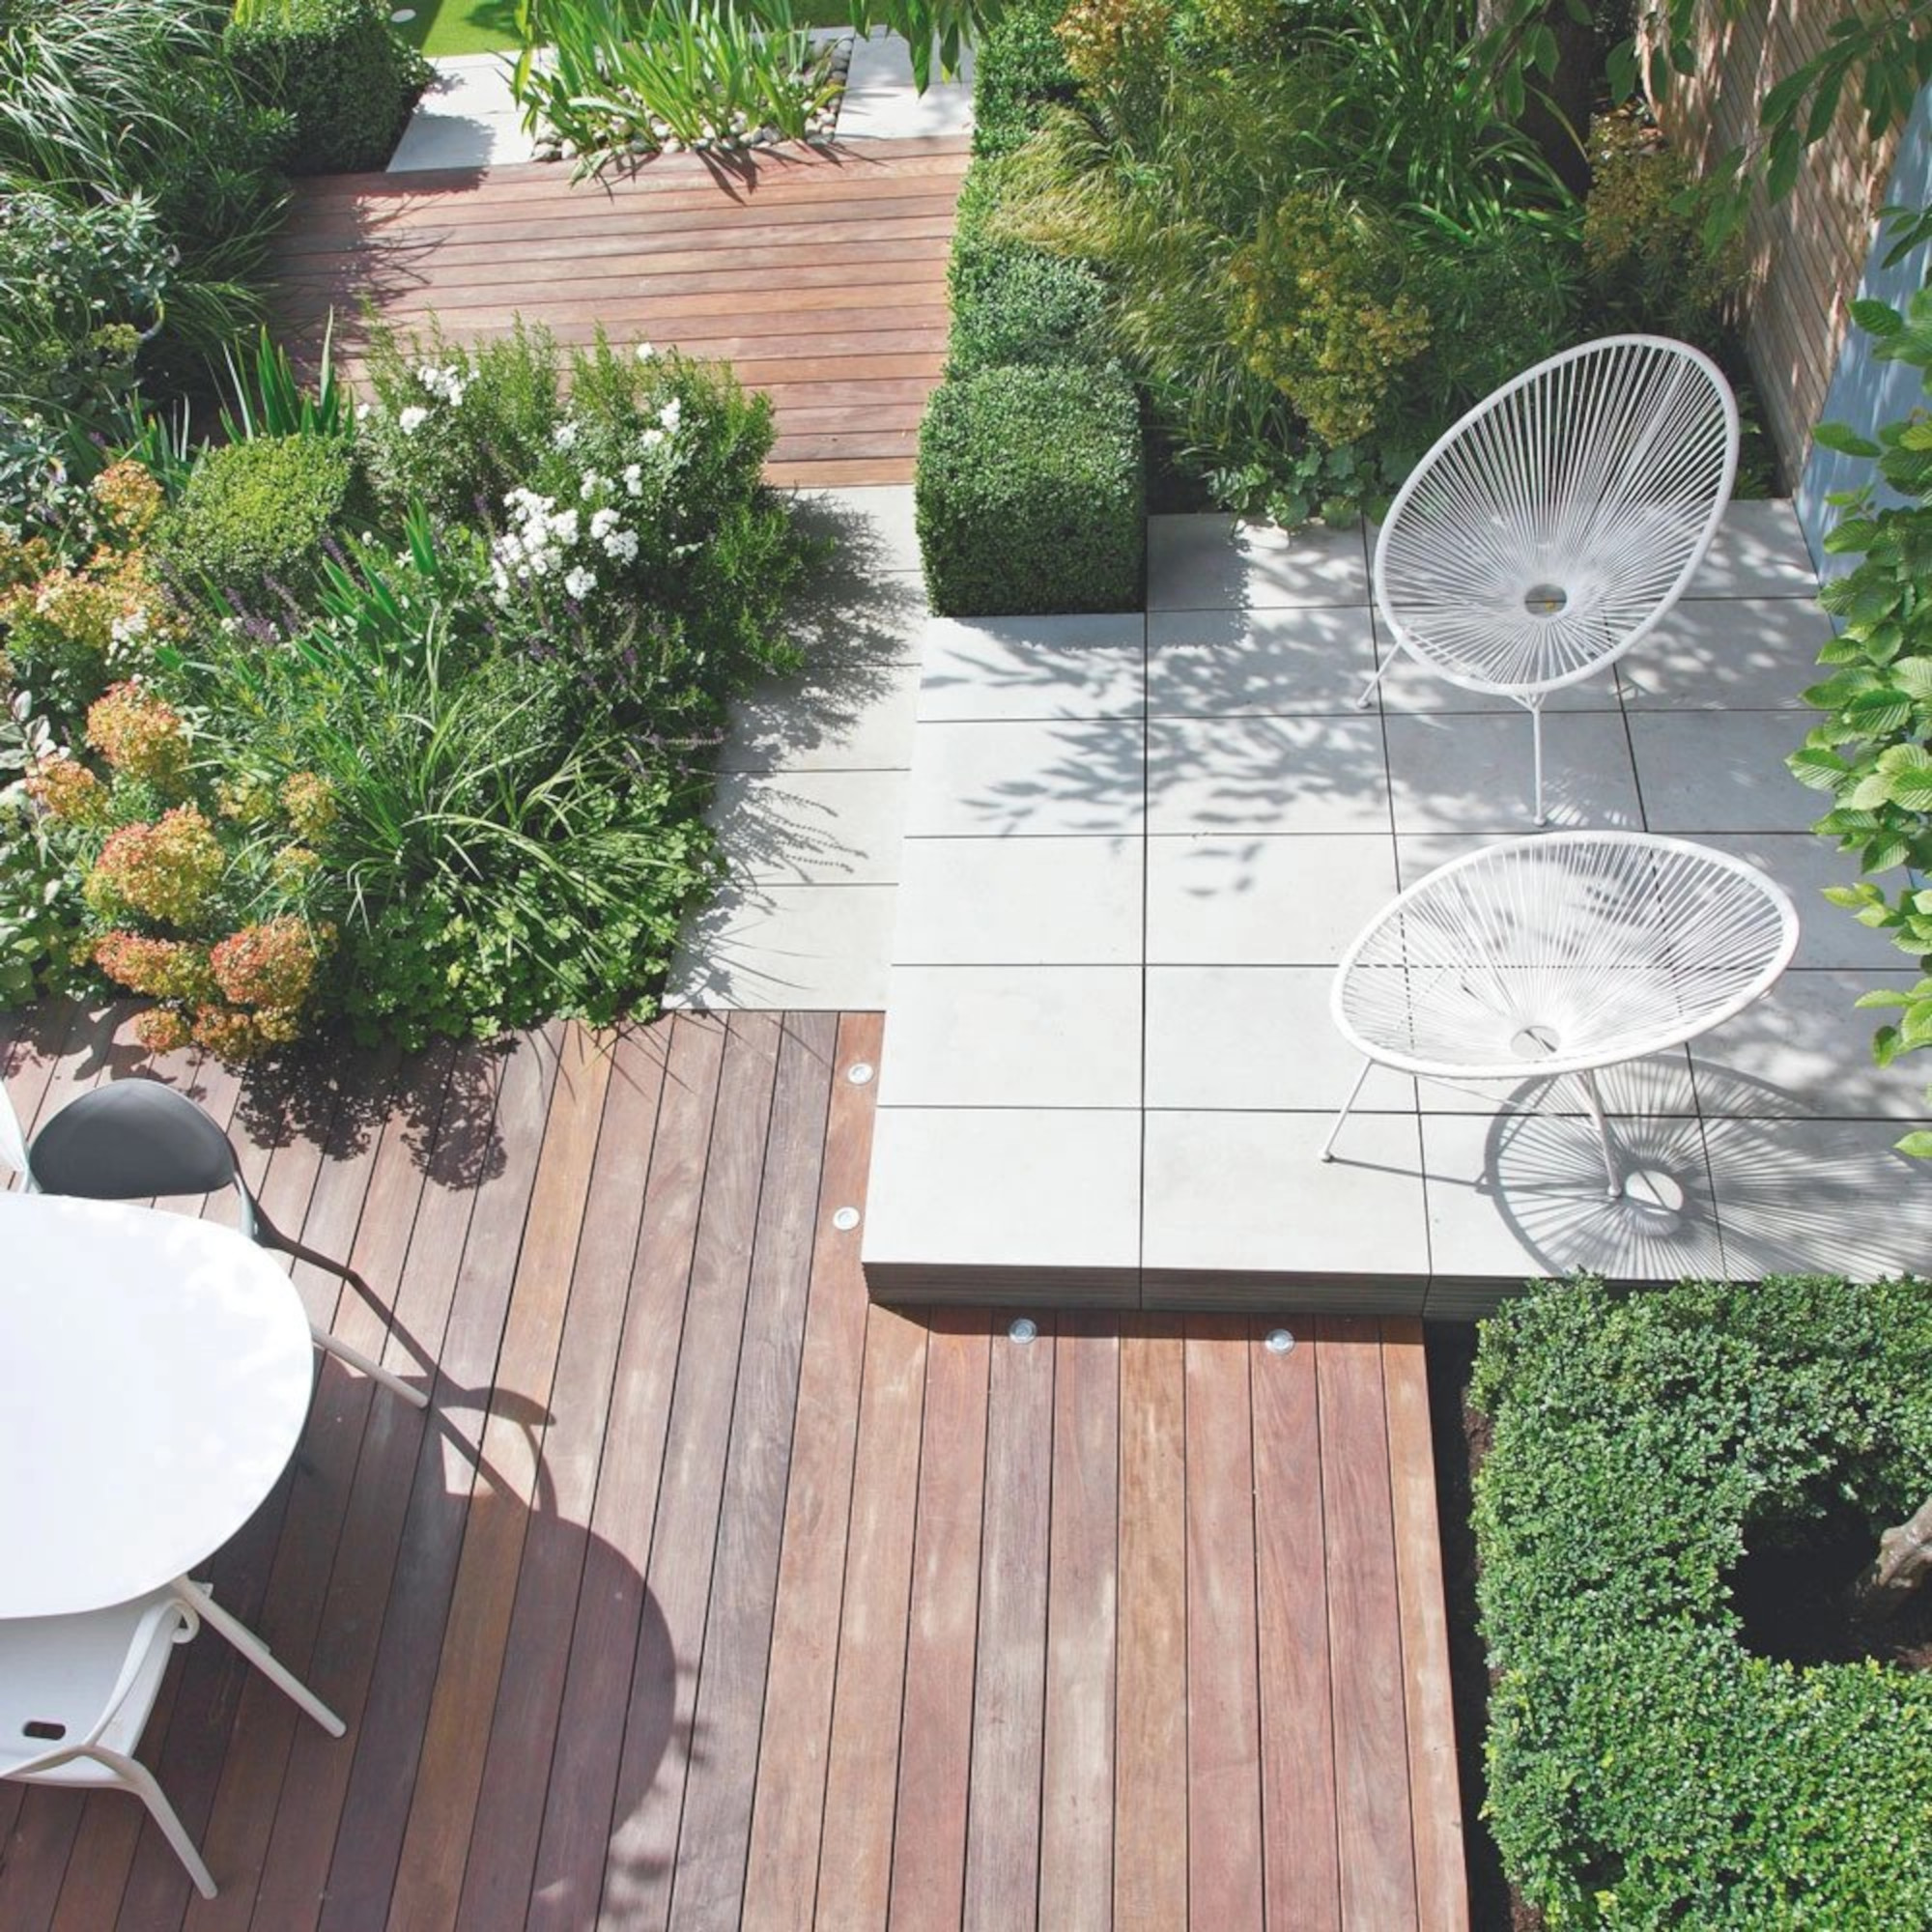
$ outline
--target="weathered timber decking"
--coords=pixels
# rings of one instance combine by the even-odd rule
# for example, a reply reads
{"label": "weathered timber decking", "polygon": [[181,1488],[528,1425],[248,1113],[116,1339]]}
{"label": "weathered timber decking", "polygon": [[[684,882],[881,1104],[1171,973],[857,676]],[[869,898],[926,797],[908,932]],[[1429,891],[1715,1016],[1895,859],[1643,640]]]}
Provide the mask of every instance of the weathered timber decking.
{"label": "weathered timber decking", "polygon": [[[1335,1926],[1452,1932],[1466,1920],[1422,1350],[1412,1321],[1297,1321],[1298,1346],[1276,1355],[1247,1318],[1048,1315],[1029,1347],[983,1310],[907,1316],[868,1304],[839,1207],[863,1207],[875,1086],[846,1076],[881,1047],[877,1014],[681,1016],[612,1039],[559,1026],[494,1048],[332,1057],[280,1087],[177,1056],[149,1067],[114,1012],[38,1011],[6,1033],[10,1092],[29,1124],[96,1080],[152,1070],[184,1085],[229,1125],[275,1220],[355,1264],[397,1319],[386,1360],[437,1373],[427,1417],[326,1361],[298,1459],[253,1522],[210,1565],[217,1593],[349,1719],[332,1742],[206,1633],[177,1659],[144,1747],[224,1888],[201,1903],[132,1798],[0,1787],[0,1926],[429,1932],[516,1927],[1182,1927]],[[367,1350],[384,1347],[384,1322],[353,1290],[302,1268],[311,1313]]]}
{"label": "weathered timber decking", "polygon": [[730,168],[692,156],[666,156],[632,174],[572,184],[567,164],[329,178],[302,185],[278,246],[277,327],[310,358],[333,311],[338,352],[354,374],[365,298],[386,321],[408,329],[436,315],[452,340],[505,333],[518,314],[572,344],[589,341],[600,324],[617,340],[638,336],[732,363],[743,383],[774,397],[779,439],[767,472],[776,483],[838,485],[910,481],[919,420],[943,365],[947,328],[946,270],[966,136],[764,149]]}

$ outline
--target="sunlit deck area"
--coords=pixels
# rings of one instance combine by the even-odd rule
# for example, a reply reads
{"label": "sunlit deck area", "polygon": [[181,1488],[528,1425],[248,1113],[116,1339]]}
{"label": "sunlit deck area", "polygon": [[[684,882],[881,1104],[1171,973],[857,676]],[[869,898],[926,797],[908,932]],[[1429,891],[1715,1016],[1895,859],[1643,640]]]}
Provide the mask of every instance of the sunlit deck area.
{"label": "sunlit deck area", "polygon": [[149,1065],[128,1042],[125,1012],[44,1007],[8,1034],[8,1089],[29,1127],[95,1082],[152,1070],[190,1093],[234,1133],[248,1179],[280,1225],[360,1270],[370,1298],[301,1266],[310,1315],[433,1391],[426,1415],[325,1358],[303,1444],[270,1502],[211,1565],[214,1591],[349,1720],[330,1740],[206,1634],[178,1656],[143,1746],[222,1888],[205,1904],[130,1797],[0,1787],[0,1925],[21,1928],[698,1927],[1329,1926],[1455,1928],[1466,1917],[1421,1330],[1409,1320],[1296,1319],[1290,1348],[1264,1320],[1042,1312],[1031,1343],[980,1308],[909,1316],[868,1302],[859,1256],[881,1022],[877,1013],[683,1015],[611,1038],[559,1026],[497,1047],[325,1057],[248,1083],[186,1056]]}

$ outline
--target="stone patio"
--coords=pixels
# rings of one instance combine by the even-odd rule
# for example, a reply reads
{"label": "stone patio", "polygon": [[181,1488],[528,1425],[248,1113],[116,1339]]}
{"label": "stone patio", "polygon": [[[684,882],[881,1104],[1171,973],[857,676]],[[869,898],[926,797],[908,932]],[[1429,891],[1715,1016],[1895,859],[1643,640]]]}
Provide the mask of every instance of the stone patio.
{"label": "stone patio", "polygon": [[[1634,1281],[1697,1272],[1897,1271],[1932,1253],[1932,1176],[1890,1151],[1904,1122],[1922,1113],[1922,1068],[1874,1069],[1858,991],[1915,977],[1903,957],[1817,895],[1851,869],[1805,829],[1821,805],[1783,771],[1826,622],[1789,505],[1736,504],[1690,596],[1620,670],[1563,696],[1547,722],[1551,825],[1631,827],[1704,838],[1764,865],[1799,900],[1805,937],[1794,968],[1767,1002],[1690,1049],[1612,1073],[1605,1088],[1624,1150],[1682,1190],[1681,1212],[1606,1203],[1581,1096],[1566,1090],[1463,1093],[1378,1072],[1329,1168],[1315,1154],[1355,1068],[1325,1011],[1332,968],[1357,928],[1402,886],[1472,844],[1530,831],[1528,720],[1399,666],[1369,712],[1352,703],[1379,653],[1361,531],[1282,534],[1212,517],[1153,518],[1147,614],[931,623],[926,632],[908,777],[869,764],[904,726],[902,659],[848,710],[776,744],[725,782],[726,838],[751,856],[752,880],[719,917],[737,964],[697,936],[714,992],[748,993],[760,974],[810,980],[808,904],[849,954],[870,939],[896,885],[879,1122],[864,1256],[873,1293],[895,1299],[981,1296],[1156,1306],[1312,1306],[1454,1316],[1481,1309],[1524,1276],[1584,1268]],[[902,795],[905,839],[895,866],[883,814]]]}

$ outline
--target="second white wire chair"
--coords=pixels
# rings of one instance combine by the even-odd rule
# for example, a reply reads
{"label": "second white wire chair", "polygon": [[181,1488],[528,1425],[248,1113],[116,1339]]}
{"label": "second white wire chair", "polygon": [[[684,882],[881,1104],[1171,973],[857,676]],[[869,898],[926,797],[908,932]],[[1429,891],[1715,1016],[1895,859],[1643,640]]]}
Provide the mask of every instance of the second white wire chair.
{"label": "second white wire chair", "polygon": [[1600,1141],[1607,1196],[1616,1199],[1623,1183],[1595,1075],[1603,1069],[1683,1044],[1743,1010],[1776,982],[1794,953],[1800,929],[1796,909],[1784,891],[1755,867],[1723,851],[1678,838],[1626,831],[1535,834],[1487,846],[1438,867],[1404,891],[1371,922],[1337,967],[1330,1016],[1364,1064],[1320,1154],[1328,1161],[1373,1065],[1453,1084],[1577,1076]]}
{"label": "second white wire chair", "polygon": [[[1739,452],[1739,416],[1729,384],[1711,359],[1687,344],[1660,337],[1622,334],[1572,348],[1523,372],[1466,413],[1436,441],[1399,491],[1379,530],[1372,568],[1376,608],[1400,648],[1453,685],[1520,702],[1532,717],[1535,821],[1545,823],[1541,716],[1548,696],[1612,664],[1666,614],[1693,577],[1731,496]],[[1366,707],[1393,661],[1378,669],[1358,702]]]}

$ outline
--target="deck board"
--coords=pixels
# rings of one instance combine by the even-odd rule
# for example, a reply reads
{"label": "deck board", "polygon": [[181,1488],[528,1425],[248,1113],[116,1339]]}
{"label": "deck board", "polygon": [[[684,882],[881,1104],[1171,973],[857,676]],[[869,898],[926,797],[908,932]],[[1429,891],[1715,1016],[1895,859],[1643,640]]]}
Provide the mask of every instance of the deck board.
{"label": "deck board", "polygon": [[[1420,1331],[1410,1321],[1303,1321],[1285,1354],[1251,1318],[1050,1315],[1023,1347],[983,1308],[909,1315],[867,1303],[847,1207],[864,1212],[875,1083],[847,1077],[881,1051],[878,1015],[685,1015],[611,1037],[557,1026],[500,1046],[445,1046],[413,1060],[342,1053],[280,1088],[179,1055],[156,1065],[228,1120],[276,1215],[359,1266],[381,1307],[320,1277],[309,1285],[344,1338],[437,1383],[428,1416],[327,1361],[298,1458],[253,1521],[209,1565],[216,1587],[348,1719],[348,1737],[329,1740],[207,1634],[174,1662],[143,1748],[209,1852],[223,1894],[201,1903],[131,1799],[0,1787],[0,1925],[27,1928],[582,1928],[1165,1927],[1466,1925]],[[9,1090],[27,1115],[135,1067],[123,1010],[71,1007],[0,1021]]]}
{"label": "deck board", "polygon": [[[907,480],[919,415],[943,368],[947,328],[947,271],[959,181],[971,156],[964,136],[912,142],[850,143],[828,149],[774,148],[728,171],[665,158],[632,175],[572,185],[564,168],[526,164],[467,174],[331,178],[301,185],[276,248],[276,323],[303,364],[312,362],[330,326],[340,367],[355,380],[367,344],[362,300],[403,332],[425,329],[434,316],[452,341],[471,344],[507,332],[517,317],[548,327],[562,344],[589,343],[600,328],[730,362],[747,386],[773,392],[779,440],[767,469],[774,483],[836,485]],[[823,414],[851,405],[853,382],[889,381],[912,409],[878,421]]]}

